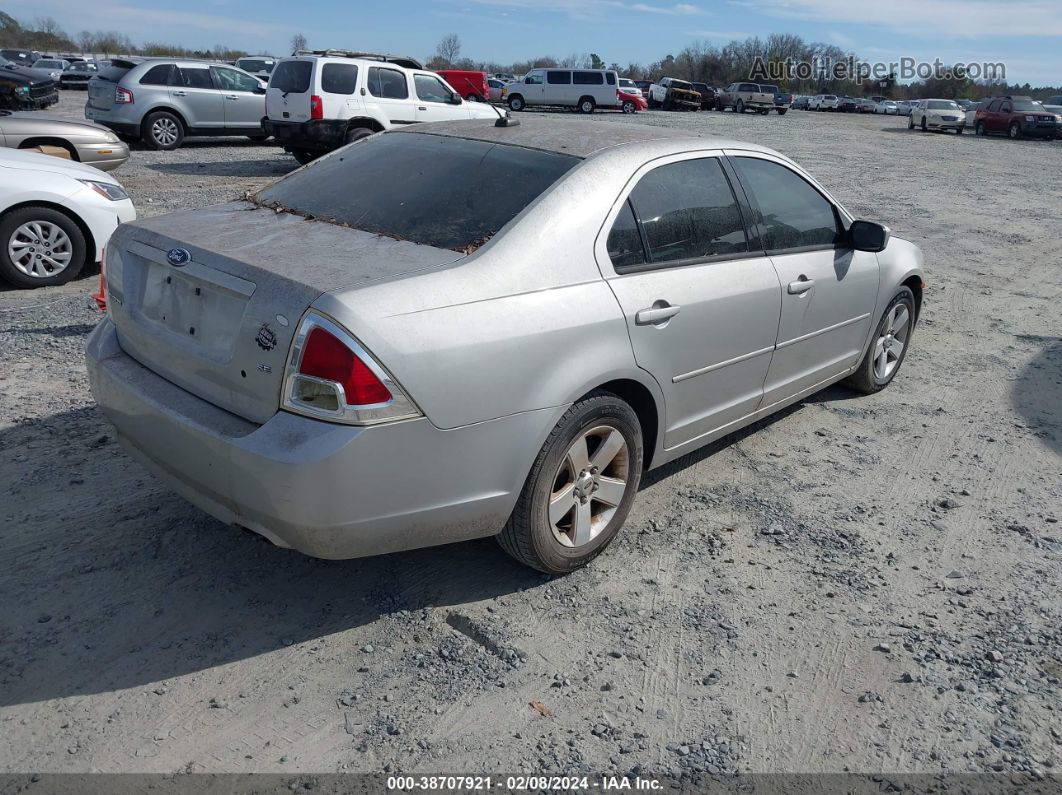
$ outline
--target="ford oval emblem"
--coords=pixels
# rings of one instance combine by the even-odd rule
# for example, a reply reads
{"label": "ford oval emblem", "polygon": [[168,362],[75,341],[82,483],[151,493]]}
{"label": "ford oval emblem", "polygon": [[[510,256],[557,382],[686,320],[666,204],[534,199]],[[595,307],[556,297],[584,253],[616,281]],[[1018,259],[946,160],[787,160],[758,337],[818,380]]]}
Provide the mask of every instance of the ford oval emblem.
{"label": "ford oval emblem", "polygon": [[192,256],[188,250],[180,248],[173,248],[168,251],[167,256],[167,261],[172,265],[176,267],[180,267],[191,261]]}

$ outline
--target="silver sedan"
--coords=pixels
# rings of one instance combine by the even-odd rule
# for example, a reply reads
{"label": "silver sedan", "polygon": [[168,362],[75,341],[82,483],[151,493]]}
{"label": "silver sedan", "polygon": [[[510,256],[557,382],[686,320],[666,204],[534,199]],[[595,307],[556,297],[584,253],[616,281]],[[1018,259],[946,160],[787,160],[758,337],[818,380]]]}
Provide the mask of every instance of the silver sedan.
{"label": "silver sedan", "polygon": [[114,170],[127,161],[130,154],[129,147],[110,130],[95,124],[57,118],[44,113],[0,111],[0,145],[17,149],[39,149],[45,153],[57,153],[104,171]]}
{"label": "silver sedan", "polygon": [[667,128],[527,119],[518,126],[475,121],[423,125],[382,133],[338,150],[242,201],[142,220],[119,228],[107,248],[106,295],[110,313],[89,338],[87,358],[93,393],[126,448],[174,489],[223,522],[250,528],[277,544],[325,558],[354,557],[494,535],[516,559],[545,572],[565,573],[587,563],[614,539],[634,502],[642,475],[841,380],[863,393],[877,392],[894,379],[908,350],[922,302],[922,253],[878,224],[854,219],[815,179],[782,154],[742,141],[692,137]]}

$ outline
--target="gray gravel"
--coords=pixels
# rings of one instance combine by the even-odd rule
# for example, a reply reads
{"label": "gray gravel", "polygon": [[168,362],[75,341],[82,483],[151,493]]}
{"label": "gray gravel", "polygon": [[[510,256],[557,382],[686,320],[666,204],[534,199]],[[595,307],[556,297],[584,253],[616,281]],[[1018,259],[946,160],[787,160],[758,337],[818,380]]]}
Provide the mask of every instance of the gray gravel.
{"label": "gray gravel", "polygon": [[[80,350],[98,315],[88,299],[96,277],[33,293],[0,289],[0,554],[7,564],[0,578],[0,771],[182,771],[651,772],[708,777],[735,771],[1002,771],[1021,781],[1057,772],[1060,758],[1062,435],[1062,283],[1056,261],[1062,197],[1057,181],[1028,176],[1062,172],[1062,144],[909,133],[900,119],[792,112],[784,117],[723,114],[596,114],[584,122],[666,124],[768,144],[799,160],[858,215],[883,221],[925,248],[929,281],[924,316],[899,379],[880,395],[859,398],[838,387],[649,476],[620,539],[593,566],[562,579],[543,578],[510,562],[490,540],[365,560],[317,562],[219,524],[162,487],[119,449],[88,394]],[[143,215],[223,201],[286,173],[295,163],[272,146],[233,140],[193,142],[174,154],[138,150],[118,173]],[[77,96],[63,95],[63,111],[78,115]]]}

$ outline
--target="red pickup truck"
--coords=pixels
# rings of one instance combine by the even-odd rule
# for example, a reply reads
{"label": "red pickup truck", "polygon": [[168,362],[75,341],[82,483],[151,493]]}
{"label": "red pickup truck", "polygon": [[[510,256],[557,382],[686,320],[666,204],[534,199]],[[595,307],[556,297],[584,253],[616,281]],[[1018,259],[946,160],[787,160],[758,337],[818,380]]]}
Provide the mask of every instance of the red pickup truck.
{"label": "red pickup truck", "polygon": [[436,70],[438,74],[467,101],[475,101],[484,102],[488,101],[490,94],[487,73],[480,71],[452,70]]}

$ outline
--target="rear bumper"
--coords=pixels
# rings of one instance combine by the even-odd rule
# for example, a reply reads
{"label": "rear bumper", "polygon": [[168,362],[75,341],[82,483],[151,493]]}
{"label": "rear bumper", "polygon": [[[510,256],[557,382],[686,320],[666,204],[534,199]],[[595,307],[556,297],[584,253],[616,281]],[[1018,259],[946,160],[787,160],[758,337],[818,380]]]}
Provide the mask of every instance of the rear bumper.
{"label": "rear bumper", "polygon": [[361,557],[497,534],[511,512],[535,453],[556,417],[554,410],[533,411],[443,432],[424,418],[372,427],[354,427],[323,422],[281,411],[260,427],[225,411],[170,383],[135,361],[121,349],[114,325],[108,318],[90,335],[86,355],[91,388],[96,401],[117,430],[117,439],[130,453],[186,499],[224,523],[250,528],[278,545],[321,558]]}
{"label": "rear bumper", "polygon": [[328,150],[337,148],[343,144],[348,122],[344,120],[313,120],[305,122],[287,122],[265,118],[262,122],[265,133],[274,137],[275,141],[287,149]]}

